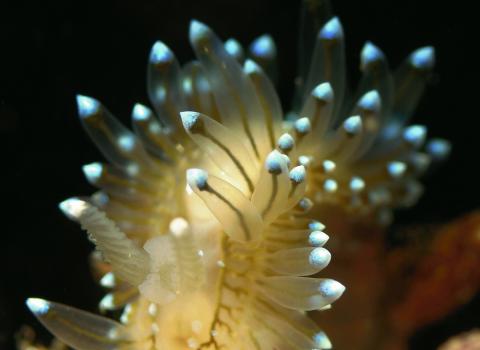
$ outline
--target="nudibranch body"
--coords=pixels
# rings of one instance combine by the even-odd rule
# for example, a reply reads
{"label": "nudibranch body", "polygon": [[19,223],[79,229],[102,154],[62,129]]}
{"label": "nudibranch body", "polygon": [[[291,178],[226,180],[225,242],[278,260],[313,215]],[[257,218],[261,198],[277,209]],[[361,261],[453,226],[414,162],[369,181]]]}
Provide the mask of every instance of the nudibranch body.
{"label": "nudibranch body", "polygon": [[[297,93],[302,103],[285,118],[270,75],[275,79],[275,45],[268,35],[253,41],[247,60],[241,45],[232,38],[223,43],[205,24],[193,20],[190,27],[190,39],[197,59],[181,67],[170,49],[162,41],[154,44],[149,58],[147,84],[153,110],[137,103],[132,112],[133,132],[121,124],[95,99],[83,96],[77,98],[80,119],[87,132],[107,159],[107,164],[93,163],[83,167],[87,180],[100,190],[89,198],[70,198],[59,205],[67,216],[81,224],[109,266],[100,283],[111,290],[99,304],[102,311],[124,310],[119,322],[41,299],[29,299],[27,304],[44,325],[61,340],[75,349],[299,349],[330,349],[331,345],[327,337],[307,315],[307,311],[327,309],[346,289],[337,281],[311,277],[330,263],[330,254],[323,246],[328,240],[322,224],[310,216],[312,207],[329,202],[360,214],[379,214],[385,219],[392,208],[413,203],[419,192],[418,175],[425,170],[431,158],[440,159],[448,153],[449,144],[442,140],[433,140],[427,148],[431,155],[419,151],[425,140],[426,129],[420,125],[404,126],[425,86],[426,77],[433,65],[433,49],[426,47],[415,51],[395,75],[390,73],[383,52],[368,42],[361,53],[363,77],[355,96],[346,97],[343,32],[339,19],[333,17],[319,31],[308,75],[300,76]],[[101,263],[97,253],[93,260],[98,269]]]}
{"label": "nudibranch body", "polygon": [[[124,127],[95,99],[78,96],[79,115],[87,131],[110,164],[93,163],[83,167],[87,179],[101,190],[89,198],[71,198],[61,203],[60,207],[68,217],[79,222],[111,268],[100,282],[113,290],[99,303],[103,311],[123,309],[122,323],[40,299],[29,299],[28,305],[41,321],[60,339],[76,349],[186,349],[268,349],[326,349],[332,347],[327,337],[307,315],[306,311],[326,309],[344,292],[344,286],[331,279],[308,277],[321,271],[330,261],[331,255],[323,246],[328,240],[322,224],[307,217],[313,203],[305,195],[307,180],[306,169],[288,156],[288,148],[275,146],[294,142],[291,136],[281,134],[282,122],[278,99],[268,78],[256,63],[248,61],[243,68],[206,25],[193,21],[190,30],[190,38],[198,59],[181,69],[171,51],[162,43],[154,44],[149,63],[149,93],[158,118],[146,106],[136,105],[133,111],[134,133]],[[211,101],[209,106],[203,107],[198,104]]]}

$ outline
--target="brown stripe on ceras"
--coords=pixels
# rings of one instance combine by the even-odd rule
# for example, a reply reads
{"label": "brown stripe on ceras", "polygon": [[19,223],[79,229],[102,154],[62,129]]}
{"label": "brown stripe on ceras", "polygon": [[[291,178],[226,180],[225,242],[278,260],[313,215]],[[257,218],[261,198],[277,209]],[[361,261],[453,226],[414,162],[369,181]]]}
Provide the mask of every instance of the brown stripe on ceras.
{"label": "brown stripe on ceras", "polygon": [[211,134],[207,131],[204,125],[203,120],[199,119],[189,130],[192,134],[199,134],[209,139],[220,148],[224,151],[233,162],[244,178],[251,193],[253,193],[254,188],[252,180],[249,177],[244,168],[240,162],[229,149],[216,138]]}
{"label": "brown stripe on ceras", "polygon": [[266,217],[265,216],[270,210],[273,204],[273,202],[277,194],[278,190],[278,180],[277,176],[282,173],[281,169],[279,170],[268,170],[272,177],[273,186],[271,194],[267,205],[262,212],[262,217]]}
{"label": "brown stripe on ceras", "polygon": [[244,231],[246,240],[249,241],[251,240],[251,234],[245,221],[245,219],[242,213],[226,198],[220,193],[212,188],[206,183],[202,188],[198,187],[200,191],[206,191],[214,195],[226,204],[230,209],[234,211],[238,218],[243,231]]}
{"label": "brown stripe on ceras", "polygon": [[[240,112],[241,120],[243,128],[252,147],[256,157],[259,159],[260,157],[257,147],[249,126],[248,121],[246,117],[245,109],[242,102],[235,92],[234,90],[232,95]],[[225,74],[222,69],[221,72],[227,82],[226,86],[229,87],[231,84],[231,80],[229,76]],[[222,62],[218,62],[217,60],[216,64],[221,67],[225,64]],[[211,58],[212,60],[216,60],[215,54]],[[207,41],[206,45],[210,44]]]}

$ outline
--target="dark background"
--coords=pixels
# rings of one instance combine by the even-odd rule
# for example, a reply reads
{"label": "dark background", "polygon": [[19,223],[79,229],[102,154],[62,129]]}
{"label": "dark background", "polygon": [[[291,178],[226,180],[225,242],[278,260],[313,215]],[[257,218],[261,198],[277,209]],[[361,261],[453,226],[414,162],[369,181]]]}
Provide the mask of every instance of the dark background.
{"label": "dark background", "polygon": [[[200,1],[139,0],[135,1],[27,1],[0,2],[0,117],[2,218],[0,265],[0,349],[12,348],[12,334],[24,323],[33,325],[46,340],[48,335],[27,311],[23,301],[29,296],[39,296],[93,311],[102,292],[94,285],[87,266],[87,256],[92,248],[77,225],[64,218],[56,207],[58,203],[69,196],[90,193],[94,190],[83,178],[80,165],[102,159],[84,133],[77,118],[74,96],[78,93],[96,97],[121,119],[127,122],[134,102],[147,102],[145,88],[145,68],[149,50],[155,40],[162,39],[172,48],[183,63],[193,56],[187,38],[189,19],[194,18],[207,22],[223,39],[233,36],[245,44],[266,31],[277,40],[281,80],[279,88],[283,102],[289,102],[295,70],[299,2],[266,0]],[[396,66],[415,48],[428,44],[437,47],[437,69],[429,88],[416,113],[415,122],[428,125],[430,135],[448,138],[453,142],[453,153],[448,163],[427,179],[428,185],[424,197],[414,209],[398,215],[398,223],[444,222],[478,206],[478,130],[475,126],[478,110],[472,106],[477,100],[466,98],[475,83],[473,76],[476,66],[467,62],[470,53],[469,22],[464,18],[469,9],[441,5],[438,1],[403,0],[399,1],[369,0],[363,1],[333,0],[335,12],[341,18],[347,37],[348,68],[352,79],[358,79],[359,51],[367,38],[387,52],[391,66]],[[467,308],[418,334],[412,341],[412,349],[432,349],[450,335],[480,325],[480,301],[476,300]]]}

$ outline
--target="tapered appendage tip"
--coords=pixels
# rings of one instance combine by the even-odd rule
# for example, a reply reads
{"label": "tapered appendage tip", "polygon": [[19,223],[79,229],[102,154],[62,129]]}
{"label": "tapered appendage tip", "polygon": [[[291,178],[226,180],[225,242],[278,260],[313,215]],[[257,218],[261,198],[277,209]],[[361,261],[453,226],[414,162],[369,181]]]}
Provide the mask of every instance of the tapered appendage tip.
{"label": "tapered appendage tip", "polygon": [[285,159],[281,156],[283,155],[274,149],[267,157],[265,162],[265,166],[268,172],[272,174],[280,174],[282,171],[282,167],[285,163]]}
{"label": "tapered appendage tip", "polygon": [[75,220],[79,218],[82,214],[88,207],[88,203],[80,199],[76,198],[69,198],[69,199],[62,201],[59,205],[59,209],[69,218],[73,220]]}
{"label": "tapered appendage tip", "polygon": [[89,163],[91,164],[87,164],[82,167],[82,170],[85,175],[87,179],[90,183],[95,183],[98,181],[102,174],[103,168],[102,164],[98,163]]}
{"label": "tapered appendage tip", "polygon": [[442,160],[446,158],[450,154],[451,150],[451,144],[449,141],[442,139],[431,139],[433,140],[429,141],[426,147],[428,153],[436,160]]}
{"label": "tapered appendage tip", "polygon": [[328,250],[327,250],[323,248],[320,247],[316,248],[310,253],[309,258],[309,263],[313,266],[323,267],[325,266],[329,263],[331,259],[331,255]]}
{"label": "tapered appendage tip", "polygon": [[387,170],[390,176],[395,179],[401,178],[405,172],[407,168],[406,164],[404,162],[396,161],[392,161],[387,164]]}
{"label": "tapered appendage tip", "polygon": [[244,64],[244,72],[247,74],[252,74],[257,73],[261,71],[261,69],[257,63],[250,59],[247,59]]}
{"label": "tapered appendage tip", "polygon": [[240,60],[244,57],[244,54],[243,49],[240,43],[236,40],[232,38],[230,38],[224,43],[224,47],[227,52],[232,56]]}
{"label": "tapered appendage tip", "polygon": [[38,298],[29,298],[26,300],[26,304],[32,313],[33,313],[37,316],[41,316],[46,314],[49,310],[49,303],[45,300]]}
{"label": "tapered appendage tip", "polygon": [[295,122],[294,127],[297,133],[304,135],[310,132],[311,130],[311,124],[310,120],[306,117],[304,117],[297,119]]}
{"label": "tapered appendage tip", "polygon": [[339,39],[343,38],[343,29],[340,21],[338,17],[334,17],[326,23],[320,31],[319,36],[322,39],[332,40]]}
{"label": "tapered appendage tip", "polygon": [[93,115],[97,113],[100,107],[100,103],[96,100],[90,97],[85,96],[81,95],[77,95],[76,97],[78,112],[80,117],[87,117]]}
{"label": "tapered appendage tip", "polygon": [[315,87],[312,93],[316,98],[326,101],[332,101],[334,97],[333,90],[330,83],[326,82],[320,84]]}
{"label": "tapered appendage tip", "polygon": [[199,120],[200,114],[201,113],[190,111],[183,111],[185,112],[180,112],[182,123],[184,127],[187,131],[191,131],[197,124]]}
{"label": "tapered appendage tip", "polygon": [[415,67],[419,69],[430,69],[434,67],[435,61],[435,49],[431,46],[427,46],[418,49],[413,52],[410,57],[410,63]]}
{"label": "tapered appendage tip", "polygon": [[187,183],[188,183],[190,187],[197,188],[201,190],[203,190],[207,188],[208,174],[205,170],[201,169],[193,168],[192,169],[188,169],[186,173],[187,179]]}
{"label": "tapered appendage tip", "polygon": [[362,124],[362,120],[360,116],[351,116],[344,121],[343,126],[345,131],[350,135],[356,135],[361,132]]}
{"label": "tapered appendage tip", "polygon": [[320,287],[320,292],[325,296],[329,298],[336,299],[340,297],[344,292],[346,288],[345,286],[338,282],[334,280],[326,280]]}
{"label": "tapered appendage tip", "polygon": [[171,62],[174,58],[173,54],[169,48],[162,42],[161,41],[157,41],[153,46],[150,55],[150,62],[157,64]]}
{"label": "tapered appendage tip", "polygon": [[321,349],[331,349],[332,347],[332,343],[324,332],[318,332],[313,336],[313,340],[316,346]]}
{"label": "tapered appendage tip", "polygon": [[368,65],[379,61],[384,59],[385,57],[383,53],[377,46],[372,43],[368,41],[364,44],[364,45],[361,52],[361,70],[365,69]]}
{"label": "tapered appendage tip", "polygon": [[422,125],[414,125],[407,127],[404,131],[403,136],[404,140],[416,147],[420,146],[424,141],[426,137],[427,131],[426,127]]}
{"label": "tapered appendage tip", "polygon": [[290,134],[286,133],[285,133],[281,135],[277,142],[279,149],[285,152],[289,151],[294,147],[295,143],[293,138]]}
{"label": "tapered appendage tip", "polygon": [[136,105],[135,103],[132,113],[132,115],[135,120],[140,121],[148,120],[151,115],[151,111],[145,106],[141,104],[137,103]]}
{"label": "tapered appendage tip", "polygon": [[194,42],[204,37],[208,36],[210,32],[210,28],[208,26],[201,22],[197,20],[192,20],[190,23],[190,28],[189,33],[190,39],[193,43]]}
{"label": "tapered appendage tip", "polygon": [[362,191],[365,187],[365,183],[363,179],[359,177],[352,177],[349,184],[351,191],[357,193]]}
{"label": "tapered appendage tip", "polygon": [[273,39],[270,35],[266,34],[259,37],[253,41],[250,47],[250,51],[254,56],[259,57],[266,59],[271,59],[275,58],[276,54],[276,48],[275,43]]}
{"label": "tapered appendage tip", "polygon": [[328,241],[329,237],[327,234],[321,231],[312,231],[310,234],[308,239],[311,246],[317,246],[315,247],[322,246]]}
{"label": "tapered appendage tip", "polygon": [[294,168],[290,171],[289,176],[290,180],[298,184],[303,182],[304,180],[305,182],[306,174],[306,170],[304,166],[301,165]]}
{"label": "tapered appendage tip", "polygon": [[379,93],[375,90],[371,90],[363,95],[360,100],[359,103],[359,107],[365,110],[377,112],[380,110],[381,106],[381,99]]}

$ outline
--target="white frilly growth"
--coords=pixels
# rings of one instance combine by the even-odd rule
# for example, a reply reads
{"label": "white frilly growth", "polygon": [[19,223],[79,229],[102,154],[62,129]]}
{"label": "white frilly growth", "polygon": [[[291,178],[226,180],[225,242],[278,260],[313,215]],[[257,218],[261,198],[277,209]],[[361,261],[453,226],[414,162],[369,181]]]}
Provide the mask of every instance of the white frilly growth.
{"label": "white frilly growth", "polygon": [[170,302],[179,294],[193,291],[201,285],[204,277],[203,262],[196,254],[197,250],[186,220],[178,218],[172,221],[171,231],[167,234],[148,240],[143,248],[138,246],[116,227],[115,223],[106,217],[106,215],[95,207],[84,201],[76,198],[72,198],[60,203],[60,208],[71,219],[79,222],[88,233],[91,240],[102,253],[106,260],[112,265],[112,269],[116,276],[134,286],[138,287],[140,291],[146,298],[159,304],[165,304]]}
{"label": "white frilly growth", "polygon": [[61,210],[70,218],[79,222],[88,233],[90,238],[111,265],[116,274],[123,280],[135,286],[137,286],[144,281],[149,269],[149,257],[146,251],[135,244],[122,232],[115,226],[114,222],[107,218],[106,215],[95,207],[84,201],[76,198],[72,198],[64,201],[59,205]]}
{"label": "white frilly growth", "polygon": [[203,257],[197,254],[198,250],[193,237],[190,227],[185,219],[179,217],[173,219],[170,224],[170,229],[169,233],[148,240],[144,246],[144,248],[150,255],[151,260],[150,271],[145,280],[139,287],[140,292],[148,299],[159,304],[164,304],[174,300],[178,294],[185,294],[196,290],[205,282],[205,274]]}

